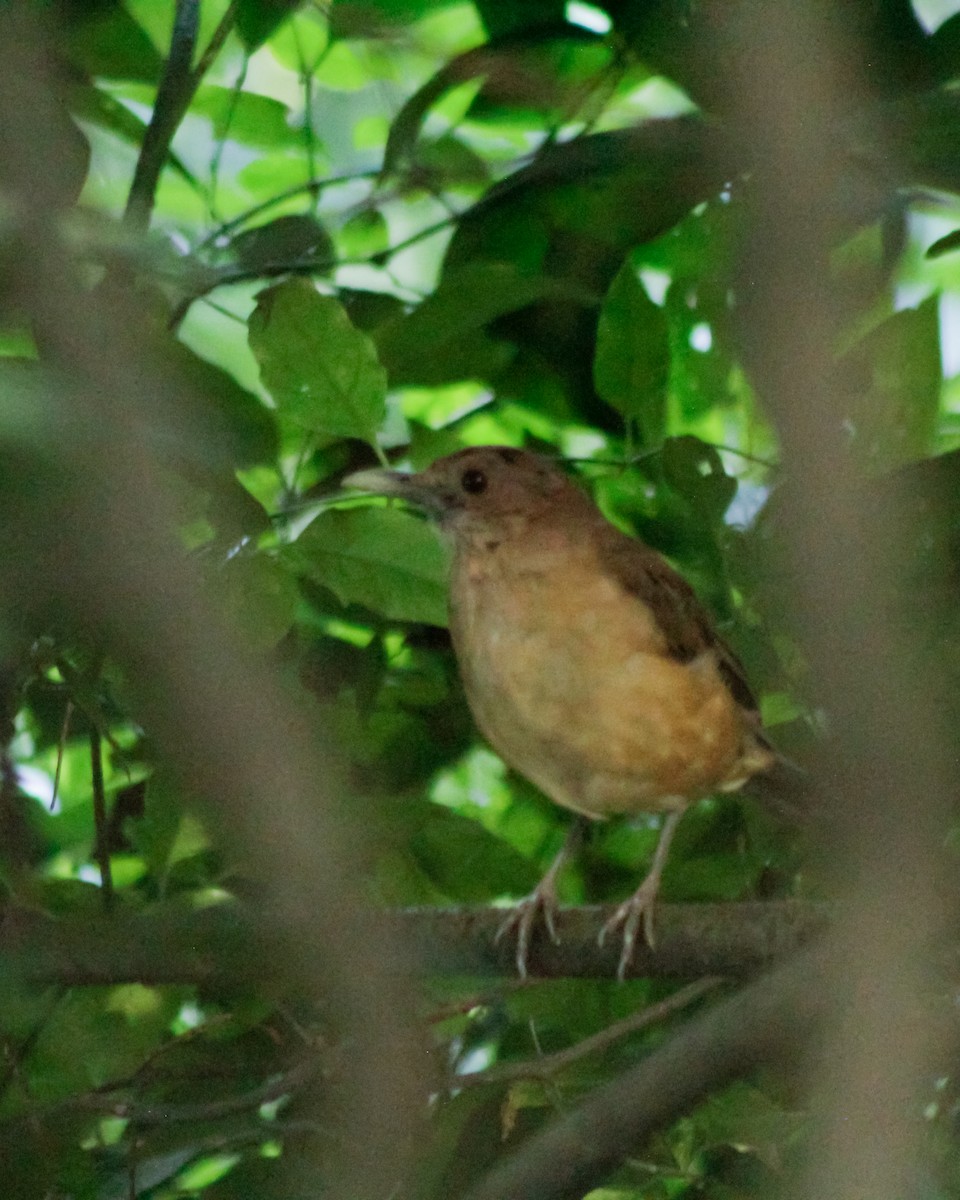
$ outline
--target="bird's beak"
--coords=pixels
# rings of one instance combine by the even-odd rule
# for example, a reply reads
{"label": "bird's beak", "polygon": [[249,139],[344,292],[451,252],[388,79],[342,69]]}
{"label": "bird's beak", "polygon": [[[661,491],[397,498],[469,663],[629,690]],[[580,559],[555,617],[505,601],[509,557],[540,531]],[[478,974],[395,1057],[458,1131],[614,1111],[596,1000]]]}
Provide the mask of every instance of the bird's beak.
{"label": "bird's beak", "polygon": [[347,488],[379,495],[394,496],[403,496],[407,494],[409,480],[413,477],[404,473],[374,468],[353,472],[342,480],[342,485]]}
{"label": "bird's beak", "polygon": [[376,495],[400,499],[429,510],[438,508],[438,497],[436,489],[425,482],[421,476],[400,472],[378,469],[367,469],[350,474],[341,481],[344,487]]}

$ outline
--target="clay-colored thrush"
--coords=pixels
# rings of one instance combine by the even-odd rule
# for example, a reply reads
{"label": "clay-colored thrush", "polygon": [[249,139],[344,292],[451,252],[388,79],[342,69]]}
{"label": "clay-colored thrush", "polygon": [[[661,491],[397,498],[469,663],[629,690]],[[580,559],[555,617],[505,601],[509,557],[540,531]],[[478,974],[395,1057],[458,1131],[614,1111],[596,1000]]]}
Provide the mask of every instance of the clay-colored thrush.
{"label": "clay-colored thrush", "polygon": [[[413,475],[373,470],[350,475],[347,486],[403,499],[426,509],[453,543],[449,625],[467,697],[478,726],[498,754],[558,804],[591,819],[644,812],[666,814],[651,869],[636,893],[620,906],[600,937],[623,926],[622,977],[631,960],[641,921],[648,943],[654,944],[653,908],[671,840],[685,808],[703,797],[740,788],[750,777],[773,766],[776,756],[761,730],[757,707],[740,662],[718,636],[705,609],[687,583],[660,555],[610,524],[593,503],[557,466],[534,453],[489,445],[460,451]],[[554,939],[555,878],[571,847],[569,841],[544,878],[504,926],[517,929],[517,963],[524,975],[531,928],[541,912]]]}

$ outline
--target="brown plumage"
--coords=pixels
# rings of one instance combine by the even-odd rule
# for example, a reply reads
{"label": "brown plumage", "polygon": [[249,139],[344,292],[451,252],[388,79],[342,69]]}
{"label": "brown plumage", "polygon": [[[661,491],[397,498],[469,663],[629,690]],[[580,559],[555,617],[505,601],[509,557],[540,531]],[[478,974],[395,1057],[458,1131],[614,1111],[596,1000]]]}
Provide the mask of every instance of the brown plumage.
{"label": "brown plumage", "polygon": [[[621,977],[630,963],[640,922],[653,945],[653,907],[669,844],[681,814],[694,801],[717,791],[732,791],[775,762],[740,662],[718,636],[709,617],[685,580],[658,553],[609,524],[593,503],[558,467],[534,453],[502,447],[477,447],[454,453],[414,476],[373,470],[350,477],[348,485],[404,498],[425,508],[451,540],[450,627],[466,695],[480,730],[503,759],[557,803],[589,819],[643,812],[667,814],[651,870],[638,891],[620,907],[604,933],[624,926]],[[552,935],[556,875],[570,848],[566,847],[541,883],[507,923],[518,930],[518,967],[524,973],[531,928],[541,911]]]}

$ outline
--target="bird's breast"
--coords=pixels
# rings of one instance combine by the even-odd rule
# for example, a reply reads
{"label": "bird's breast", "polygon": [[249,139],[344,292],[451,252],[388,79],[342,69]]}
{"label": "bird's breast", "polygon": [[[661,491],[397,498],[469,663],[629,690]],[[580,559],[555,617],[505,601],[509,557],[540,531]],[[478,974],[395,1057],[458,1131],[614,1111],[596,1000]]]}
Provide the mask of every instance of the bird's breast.
{"label": "bird's breast", "polygon": [[688,800],[744,781],[753,771],[742,766],[748,734],[743,714],[723,683],[711,655],[689,664],[672,659],[651,609],[596,567],[589,554],[542,538],[525,550],[507,545],[457,559],[451,594],[451,630],[468,701],[481,730],[503,759],[563,806],[594,816],[679,807]]}

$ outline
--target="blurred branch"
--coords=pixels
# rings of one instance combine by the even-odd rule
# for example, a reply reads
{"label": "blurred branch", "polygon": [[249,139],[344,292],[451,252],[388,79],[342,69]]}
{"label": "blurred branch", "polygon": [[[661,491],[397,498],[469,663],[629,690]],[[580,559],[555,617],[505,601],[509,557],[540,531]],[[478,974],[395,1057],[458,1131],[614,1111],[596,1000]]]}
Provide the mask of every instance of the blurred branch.
{"label": "blurred branch", "polygon": [[7,567],[0,577],[0,602],[5,620],[22,614],[24,591],[37,607],[54,608],[96,636],[123,672],[137,715],[184,790],[214,814],[222,846],[235,861],[252,864],[273,904],[273,967],[280,982],[324,998],[347,1031],[356,1030],[354,1070],[340,1096],[337,1119],[357,1137],[338,1151],[306,1145],[282,1162],[295,1192],[312,1155],[321,1155],[331,1197],[387,1196],[403,1175],[414,1146],[413,1131],[426,1112],[425,1053],[415,1031],[399,941],[386,942],[379,924],[361,903],[352,866],[363,831],[349,826],[334,802],[330,756],[320,752],[320,732],[304,715],[276,670],[243,649],[177,538],[176,504],[158,447],[193,434],[179,385],[170,382],[153,358],[151,323],[115,278],[94,292],[81,288],[60,235],[55,206],[64,154],[58,141],[57,100],[34,7],[0,7],[0,144],[4,185],[16,202],[18,244],[3,280],[15,310],[28,321],[59,381],[48,400],[30,449],[43,476],[27,495],[5,496],[0,545]]}
{"label": "blurred branch", "polygon": [[[811,1049],[813,1105],[823,1136],[794,1195],[891,1200],[923,1190],[918,1112],[936,1056],[944,1051],[931,1028],[914,1019],[929,981],[931,949],[948,939],[954,919],[941,851],[958,785],[951,739],[945,724],[949,683],[931,660],[921,676],[908,625],[917,618],[916,596],[903,583],[904,565],[918,540],[908,488],[891,487],[888,503],[869,503],[848,427],[854,381],[836,362],[837,340],[860,316],[831,271],[831,254],[845,230],[840,213],[847,166],[838,133],[844,117],[870,94],[865,72],[880,53],[869,6],[834,4],[827,0],[782,5],[745,0],[731,21],[726,6],[716,5],[714,33],[724,39],[738,136],[754,146],[759,164],[746,196],[748,225],[740,256],[737,315],[745,365],[777,428],[790,481],[781,492],[784,542],[790,561],[796,623],[830,732],[815,773],[837,797],[829,830],[821,834],[838,903],[837,918],[819,963],[818,988],[830,998],[823,1042]],[[885,170],[897,178],[894,147],[886,146]]]}
{"label": "blurred branch", "polygon": [[[269,910],[257,919],[236,903],[201,910],[183,909],[156,914],[54,919],[28,909],[7,909],[0,924],[0,963],[6,976],[40,984],[58,982],[72,986],[139,982],[144,984],[269,981],[281,978],[286,970],[282,945],[273,932],[277,918]],[[657,951],[639,947],[631,976],[701,980],[705,974],[741,979],[792,953],[824,929],[828,918],[822,905],[790,901],[715,905],[662,905],[659,911]],[[436,975],[515,976],[514,950],[508,940],[494,941],[505,912],[499,907],[449,909],[419,908],[383,912],[377,918],[387,942],[399,942],[418,952],[423,968]],[[561,944],[557,947],[546,936],[534,938],[528,972],[538,978],[614,978],[619,955],[618,945],[597,946],[597,935],[613,909],[602,905],[561,909],[557,923]]]}

